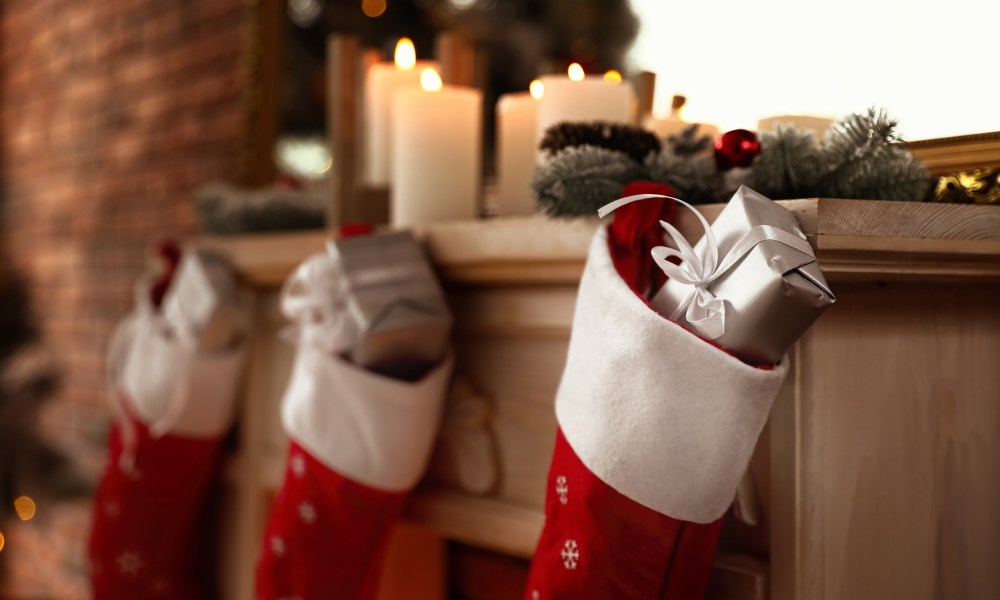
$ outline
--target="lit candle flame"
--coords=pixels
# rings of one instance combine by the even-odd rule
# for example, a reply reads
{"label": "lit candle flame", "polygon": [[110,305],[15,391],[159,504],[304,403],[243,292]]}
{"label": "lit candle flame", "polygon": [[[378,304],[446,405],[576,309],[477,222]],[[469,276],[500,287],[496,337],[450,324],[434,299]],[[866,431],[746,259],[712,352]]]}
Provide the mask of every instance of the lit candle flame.
{"label": "lit candle flame", "polygon": [[415,48],[412,41],[408,38],[403,37],[396,44],[394,58],[397,69],[402,70],[410,70],[416,65],[416,57]]}
{"label": "lit candle flame", "polygon": [[604,75],[604,80],[609,83],[618,84],[622,82],[622,76],[620,72],[616,70],[608,70]]}
{"label": "lit candle flame", "polygon": [[568,74],[569,78],[573,81],[581,81],[584,79],[585,75],[583,68],[580,64],[573,62],[568,68]]}
{"label": "lit candle flame", "polygon": [[530,83],[529,87],[529,91],[531,95],[534,99],[539,99],[543,96],[544,92],[544,84],[540,80],[536,79]]}
{"label": "lit candle flame", "polygon": [[429,92],[436,92],[441,90],[443,86],[441,78],[437,72],[432,68],[425,68],[421,73],[420,81],[422,89]]}

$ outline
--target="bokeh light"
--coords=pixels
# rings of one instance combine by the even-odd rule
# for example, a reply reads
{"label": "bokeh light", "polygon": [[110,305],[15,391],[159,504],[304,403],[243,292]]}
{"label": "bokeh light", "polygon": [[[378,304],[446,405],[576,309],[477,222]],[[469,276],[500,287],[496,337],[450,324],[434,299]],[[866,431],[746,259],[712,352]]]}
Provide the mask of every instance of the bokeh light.
{"label": "bokeh light", "polygon": [[442,80],[438,73],[432,68],[425,68],[421,73],[420,81],[423,90],[431,92],[436,92],[441,90],[443,86]]}
{"label": "bokeh light", "polygon": [[568,74],[569,78],[573,81],[581,81],[585,78],[585,73],[582,66],[578,63],[572,63],[568,68]]}
{"label": "bokeh light", "polygon": [[375,18],[380,16],[386,11],[386,0],[362,0],[362,12],[368,17]]}
{"label": "bokeh light", "polygon": [[608,70],[604,75],[604,80],[607,82],[617,84],[621,83],[622,79],[622,76],[620,72],[616,70]]}
{"label": "bokeh light", "polygon": [[544,84],[540,80],[536,79],[530,83],[529,87],[529,91],[531,95],[534,99],[540,99],[544,94]]}
{"label": "bokeh light", "polygon": [[324,6],[317,0],[289,0],[287,6],[287,13],[290,20],[299,27],[307,28],[313,26],[321,14]]}
{"label": "bokeh light", "polygon": [[448,0],[448,4],[455,10],[459,11],[463,11],[467,10],[471,8],[476,4],[478,0]]}
{"label": "bokeh light", "polygon": [[27,521],[32,519],[36,513],[36,504],[32,499],[26,496],[22,496],[15,499],[14,504],[15,512],[22,521]]}

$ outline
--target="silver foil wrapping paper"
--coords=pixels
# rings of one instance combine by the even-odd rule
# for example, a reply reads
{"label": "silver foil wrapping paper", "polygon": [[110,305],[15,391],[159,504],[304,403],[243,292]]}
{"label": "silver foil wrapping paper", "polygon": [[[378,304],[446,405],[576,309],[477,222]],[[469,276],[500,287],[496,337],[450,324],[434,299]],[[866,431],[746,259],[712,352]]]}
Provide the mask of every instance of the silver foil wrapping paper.
{"label": "silver foil wrapping paper", "polygon": [[346,308],[359,333],[359,341],[348,353],[354,363],[372,370],[403,377],[420,373],[441,360],[447,350],[452,318],[437,279],[419,243],[407,231],[389,234],[352,237],[332,242],[328,251],[339,262],[346,294]]}
{"label": "silver foil wrapping paper", "polygon": [[[704,288],[725,303],[724,332],[713,341],[747,362],[755,364],[777,364],[796,341],[835,299],[821,271],[815,255],[806,243],[793,247],[775,239],[761,239]],[[805,237],[794,214],[761,194],[742,186],[711,226],[719,249],[720,265],[736,246],[747,247],[748,232],[759,233],[773,227],[804,241]],[[693,286],[670,280],[653,296],[652,304],[660,313],[670,317],[693,291]],[[696,333],[701,333],[697,323],[690,323],[682,313],[676,320]],[[708,242],[706,235],[693,247],[696,253],[703,256]]]}

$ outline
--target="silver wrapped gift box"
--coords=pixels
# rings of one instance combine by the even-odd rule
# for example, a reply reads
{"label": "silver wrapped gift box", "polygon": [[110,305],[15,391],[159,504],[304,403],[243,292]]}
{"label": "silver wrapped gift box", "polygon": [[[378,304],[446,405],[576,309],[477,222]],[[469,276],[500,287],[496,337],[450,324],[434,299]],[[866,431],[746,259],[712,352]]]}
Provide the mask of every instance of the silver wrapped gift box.
{"label": "silver wrapped gift box", "polygon": [[[745,361],[754,364],[777,364],[796,341],[835,299],[821,271],[814,253],[792,212],[749,188],[741,186],[710,228],[718,248],[717,267],[705,273],[699,286],[670,279],[653,297],[652,304],[659,312],[728,350]],[[694,247],[694,255],[704,258],[711,252],[707,233]]]}
{"label": "silver wrapped gift box", "polygon": [[195,345],[202,351],[216,351],[232,346],[237,340],[244,326],[244,311],[240,305],[239,290],[229,263],[223,256],[204,250],[188,250],[183,253],[175,275],[164,296],[162,310],[164,317],[175,333],[188,343]]}
{"label": "silver wrapped gift box", "polygon": [[443,358],[448,346],[452,317],[437,279],[419,243],[407,232],[351,237],[329,243],[329,251],[339,264],[346,293],[346,309],[358,332],[358,341],[348,352],[354,363],[374,371],[405,378],[418,376]]}

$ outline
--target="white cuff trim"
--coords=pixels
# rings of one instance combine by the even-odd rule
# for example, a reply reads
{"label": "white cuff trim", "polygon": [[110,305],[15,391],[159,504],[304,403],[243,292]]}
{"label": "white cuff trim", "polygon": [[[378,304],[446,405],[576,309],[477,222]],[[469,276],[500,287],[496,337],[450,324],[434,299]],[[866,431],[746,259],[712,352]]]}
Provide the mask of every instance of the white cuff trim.
{"label": "white cuff trim", "polygon": [[[176,337],[170,335],[159,318],[141,314],[132,315],[131,334],[120,382],[130,406],[138,418],[149,426],[156,423],[168,412],[174,393],[185,393],[183,409],[170,427],[169,434],[193,437],[213,437],[224,433],[232,423],[246,347],[245,342],[238,348],[217,352],[198,352],[183,346]],[[182,385],[186,390],[177,390]]]}
{"label": "white cuff trim", "polygon": [[453,364],[451,356],[417,382],[407,382],[383,376],[358,367],[308,344],[301,344],[298,349],[292,374],[282,403],[282,420],[288,435],[327,467],[355,481],[386,491],[404,491],[414,487],[425,471],[438,430],[446,391]]}

